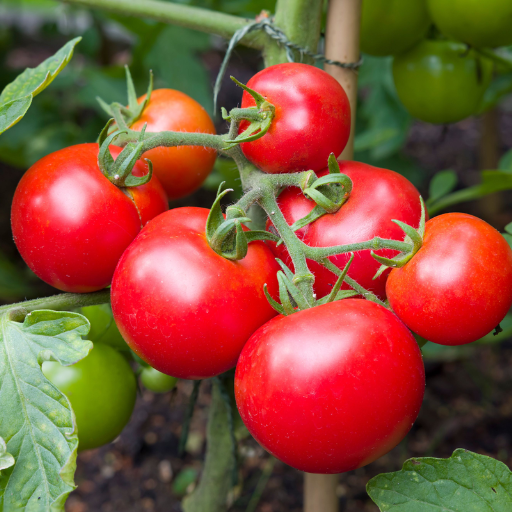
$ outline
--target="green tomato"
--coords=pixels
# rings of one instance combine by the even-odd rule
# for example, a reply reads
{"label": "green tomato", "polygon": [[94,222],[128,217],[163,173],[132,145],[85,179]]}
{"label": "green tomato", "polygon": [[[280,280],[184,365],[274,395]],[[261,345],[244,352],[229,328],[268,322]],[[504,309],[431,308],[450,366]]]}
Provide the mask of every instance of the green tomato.
{"label": "green tomato", "polygon": [[89,306],[81,308],[79,312],[85,316],[89,321],[91,326],[87,339],[91,340],[94,343],[100,343],[109,345],[119,350],[126,351],[130,350],[118,329],[113,317],[111,308],[109,304],[103,304],[101,305]]}
{"label": "green tomato", "polygon": [[361,50],[366,53],[377,56],[396,55],[408,49],[424,37],[431,23],[426,4],[426,0],[364,0],[362,4],[360,42]]}
{"label": "green tomato", "polygon": [[437,26],[443,33],[464,43],[477,47],[492,47],[512,45],[512,0],[428,0],[428,7],[432,18]]}
{"label": "green tomato", "polygon": [[410,50],[394,59],[393,66],[393,76],[399,98],[412,116],[427,122],[441,124],[456,122],[472,115],[478,111],[485,91],[491,81],[493,64],[488,60],[467,49],[464,44],[447,41],[433,40],[424,40]]}
{"label": "green tomato", "polygon": [[119,435],[129,420],[135,404],[137,388],[135,376],[129,364],[121,354],[108,345],[97,343],[87,357],[71,366],[65,367],[57,362],[43,362],[43,373],[69,400],[75,414],[79,443],[79,451],[95,448],[110,442]]}
{"label": "green tomato", "polygon": [[164,393],[172,390],[175,386],[178,379],[174,377],[167,375],[151,367],[144,367],[141,372],[140,376],[142,384],[149,390],[158,393]]}

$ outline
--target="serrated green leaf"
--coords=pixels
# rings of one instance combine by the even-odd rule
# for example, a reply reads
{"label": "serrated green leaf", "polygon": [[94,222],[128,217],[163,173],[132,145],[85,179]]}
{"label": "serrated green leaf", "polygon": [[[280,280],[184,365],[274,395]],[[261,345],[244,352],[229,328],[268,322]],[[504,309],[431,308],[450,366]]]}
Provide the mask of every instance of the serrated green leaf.
{"label": "serrated green leaf", "polygon": [[0,472],[3,470],[8,468],[14,465],[15,461],[13,456],[7,452],[7,447],[5,442],[3,438],[1,436],[0,438]]}
{"label": "serrated green leaf", "polygon": [[70,41],[65,45],[54,55],[46,60],[35,68],[28,68],[22,73],[12,82],[6,86],[0,95],[0,134],[18,122],[25,114],[30,106],[33,97],[37,95],[48,86],[69,62],[73,54],[74,47],[82,39],[79,37]]}
{"label": "serrated green leaf", "polygon": [[429,186],[429,197],[428,201],[433,202],[439,199],[452,191],[455,187],[457,183],[457,176],[455,172],[451,170],[446,170],[436,173],[432,179]]}
{"label": "serrated green leaf", "polygon": [[367,485],[367,492],[382,511],[397,512],[507,512],[512,510],[512,473],[506,465],[494,459],[462,449],[457,449],[449,459],[423,458],[411,459],[405,462],[401,471],[379,475],[370,480]]}
{"label": "serrated green leaf", "polygon": [[89,321],[79,313],[61,312],[42,310],[28,314],[23,323],[10,320],[7,313],[0,317],[0,435],[5,439],[9,453],[14,457],[16,464],[0,474],[0,511],[25,510],[33,512],[62,511],[68,494],[74,489],[73,476],[76,465],[76,452],[78,443],[72,410],[68,399],[44,377],[40,367],[45,360],[55,360],[66,366],[73,364],[86,356],[92,346],[92,342],[81,339],[89,332]]}

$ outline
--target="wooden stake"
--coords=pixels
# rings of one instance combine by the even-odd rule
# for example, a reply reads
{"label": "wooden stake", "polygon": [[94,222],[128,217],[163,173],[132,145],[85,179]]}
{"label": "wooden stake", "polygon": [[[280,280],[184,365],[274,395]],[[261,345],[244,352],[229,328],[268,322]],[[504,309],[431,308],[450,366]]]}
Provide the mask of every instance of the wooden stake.
{"label": "wooden stake", "polygon": [[[361,4],[361,0],[330,0],[327,21],[325,57],[342,62],[355,62],[359,60],[359,39]],[[304,486],[304,512],[337,512],[339,503],[336,491],[338,480],[338,475],[321,475],[305,473]],[[356,104],[357,106],[357,71],[346,69],[331,65],[326,65],[325,70],[338,80],[345,90],[350,100],[352,119],[352,127],[349,142],[341,155],[342,159],[353,159]]]}

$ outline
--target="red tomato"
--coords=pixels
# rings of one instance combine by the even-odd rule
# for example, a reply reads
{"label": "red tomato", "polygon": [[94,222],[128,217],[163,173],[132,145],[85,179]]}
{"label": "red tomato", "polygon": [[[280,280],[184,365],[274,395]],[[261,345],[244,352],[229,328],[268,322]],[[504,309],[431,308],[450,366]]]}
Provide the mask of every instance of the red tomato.
{"label": "red tomato", "polygon": [[[275,106],[275,116],[267,133],[255,141],[241,144],[242,151],[248,159],[265,172],[274,174],[303,171],[311,169],[317,171],[325,167],[330,153],[338,155],[343,151],[350,134],[351,118],[349,101],[343,88],[334,78],[322,70],[310,65],[297,63],[285,63],[268,67],[251,78],[247,85],[259,93]],[[244,90],[242,101],[242,108],[255,106],[254,98]],[[245,121],[240,124],[240,133],[249,125]]]}
{"label": "red tomato", "polygon": [[[349,199],[336,214],[327,214],[305,227],[297,231],[298,236],[307,244],[314,247],[322,247],[362,242],[377,236],[388,239],[403,240],[405,236],[401,228],[390,220],[394,219],[399,220],[418,228],[421,215],[420,195],[416,188],[404,177],[393,171],[374,167],[363,163],[351,161],[339,161],[341,172],[349,176],[353,182],[353,189]],[[360,285],[373,292],[381,298],[385,298],[385,284],[389,271],[384,272],[377,280],[372,280],[380,265],[371,255],[370,249],[357,252],[350,268],[348,275],[357,281]],[[310,212],[316,203],[306,198],[298,188],[290,187],[279,196],[278,201],[285,218],[290,225]],[[309,269],[315,274],[315,292],[319,298],[328,294],[336,281],[336,276],[316,262],[308,260]],[[277,247],[273,243],[269,243],[276,256],[292,267],[291,260],[284,244]],[[351,255],[338,255],[329,259],[340,268],[343,268]],[[387,250],[374,251],[379,255],[390,258],[397,254],[396,250]],[[329,171],[325,170],[317,175],[324,176]],[[272,225],[268,220],[267,229]]]}
{"label": "red tomato", "polygon": [[288,317],[280,316],[263,325],[247,342],[238,361],[235,378],[235,396],[242,419],[251,433],[262,446],[284,462],[300,470],[315,473],[341,473],[366,465],[389,451],[404,438],[418,415],[425,389],[425,376],[421,353],[411,333],[397,317],[380,305],[361,299],[347,299],[298,312]]}
{"label": "red tomato", "polygon": [[[118,260],[146,222],[167,209],[167,201],[164,191],[156,178],[152,178],[149,183],[136,188],[122,190],[114,185],[101,173],[97,162],[99,149],[96,143],[71,146],[48,155],[31,167],[20,180],[13,199],[11,214],[12,229],[16,245],[25,262],[42,280],[63,291],[82,293],[102,289],[110,284]],[[142,176],[147,173],[147,166],[140,161],[134,166],[133,175]],[[115,158],[121,149],[112,145],[110,149]]]}
{"label": "red tomato", "polygon": [[[161,182],[169,198],[176,199],[186,196],[198,189],[212,170],[216,157],[216,150],[200,146],[180,146],[178,147],[158,147],[144,153],[142,157],[150,159],[153,165],[153,171]],[[182,92],[171,89],[157,89],[152,92],[149,103],[144,110],[141,117],[130,127],[134,130],[140,130],[147,122],[147,132],[174,131],[185,132],[197,132],[215,134],[215,127],[206,110],[197,102]],[[139,103],[145,99],[145,95],[138,99]]]}
{"label": "red tomato", "polygon": [[512,305],[512,251],[503,236],[486,222],[470,215],[459,213],[448,213],[434,218],[427,223],[423,245],[414,257],[402,268],[392,270],[386,285],[386,291],[392,308],[408,327],[427,340],[443,345],[460,345],[472,342],[487,334],[498,325]]}
{"label": "red tomato", "polygon": [[255,330],[275,315],[263,292],[263,285],[267,283],[271,295],[277,295],[277,272],[279,268],[271,252],[262,241],[251,243],[246,257],[239,261],[230,261],[220,256],[209,247],[205,234],[205,225],[209,210],[195,207],[173,209],[158,217],[148,224],[123,255],[116,270],[112,285],[112,307],[115,320],[124,339],[139,356],[158,371],[180,378],[195,379],[211,377],[227,370],[235,365],[243,345]]}

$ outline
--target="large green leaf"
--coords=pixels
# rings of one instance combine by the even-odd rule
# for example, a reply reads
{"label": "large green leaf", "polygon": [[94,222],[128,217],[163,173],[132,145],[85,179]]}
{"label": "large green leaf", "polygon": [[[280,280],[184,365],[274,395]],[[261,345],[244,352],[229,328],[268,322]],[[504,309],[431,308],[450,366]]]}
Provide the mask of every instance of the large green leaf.
{"label": "large green leaf", "polygon": [[11,320],[8,313],[0,317],[0,435],[7,443],[7,449],[17,463],[0,474],[0,509],[4,512],[23,510],[33,512],[62,511],[66,497],[74,489],[73,476],[76,465],[76,452],[78,443],[72,410],[68,399],[45,378],[41,370],[42,363],[47,360],[55,360],[64,365],[71,365],[86,356],[92,346],[92,342],[81,339],[89,330],[89,321],[80,314],[42,310],[28,314],[23,323]]}
{"label": "large green leaf", "polygon": [[424,458],[411,459],[405,462],[401,471],[379,475],[370,480],[367,485],[367,492],[382,511],[397,512],[509,512],[512,508],[512,473],[506,465],[494,459],[462,449],[457,449],[449,459]]}
{"label": "large green leaf", "polygon": [[0,134],[18,122],[24,116],[31,104],[33,97],[38,94],[47,87],[67,64],[70,60],[73,54],[74,47],[82,39],[79,37],[70,41],[65,45],[54,55],[46,60],[35,68],[28,68],[22,73],[12,82],[6,86],[0,95]]}
{"label": "large green leaf", "polygon": [[2,472],[1,471],[10,467],[13,466],[15,462],[14,458],[11,454],[7,452],[7,447],[5,442],[3,438],[1,436],[0,438],[0,473]]}
{"label": "large green leaf", "polygon": [[452,205],[480,198],[495,192],[512,189],[512,173],[504,171],[482,171],[482,183],[477,185],[460,190],[444,196],[428,205],[428,210],[431,215],[436,213],[445,208]]}

